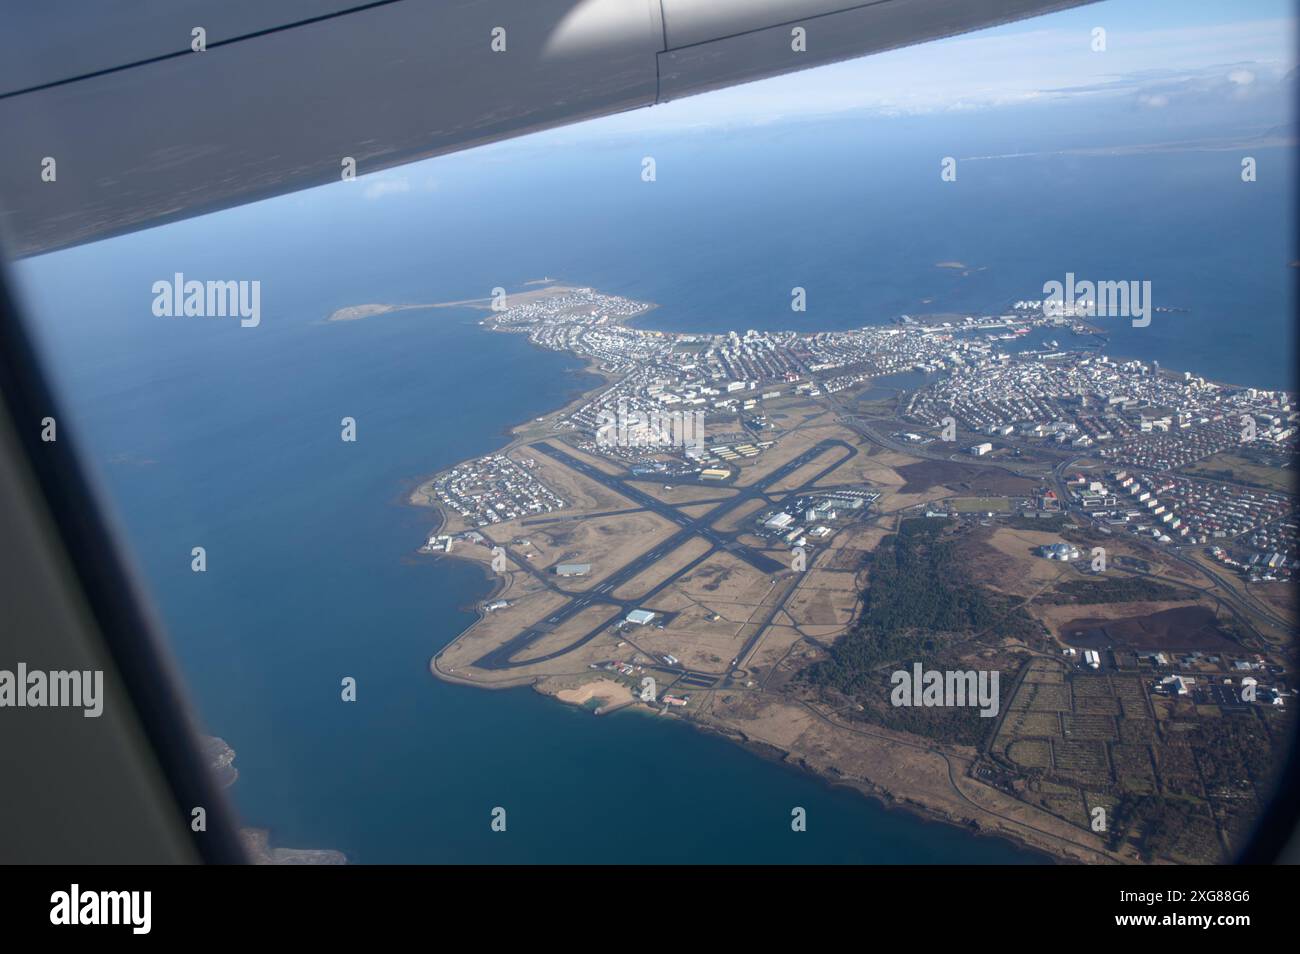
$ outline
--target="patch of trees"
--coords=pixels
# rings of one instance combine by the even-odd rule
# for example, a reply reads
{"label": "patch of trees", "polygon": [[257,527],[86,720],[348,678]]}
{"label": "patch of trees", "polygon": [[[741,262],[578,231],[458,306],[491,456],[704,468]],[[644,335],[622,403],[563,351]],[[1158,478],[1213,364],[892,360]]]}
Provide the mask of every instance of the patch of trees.
{"label": "patch of trees", "polygon": [[[1271,795],[1275,770],[1285,756],[1285,741],[1289,726],[1279,726],[1272,732],[1266,721],[1249,712],[1201,719],[1187,737],[1206,792],[1216,804],[1232,842],[1242,835],[1256,817],[1259,805]],[[1109,843],[1113,850],[1130,841],[1145,861],[1167,858],[1183,861],[1215,862],[1223,851],[1209,801],[1175,793],[1178,786],[1165,781],[1163,794],[1122,794],[1110,814]]]}
{"label": "patch of trees", "polygon": [[1161,858],[1207,862],[1217,861],[1222,850],[1217,835],[1217,829],[1206,803],[1198,799],[1149,794],[1123,794],[1113,808],[1108,821],[1109,847],[1113,850],[1119,849],[1126,840],[1131,842],[1143,860],[1149,862]]}
{"label": "patch of trees", "polygon": [[1018,514],[1014,514],[999,521],[999,525],[1021,530],[1045,531],[1061,531],[1067,524],[1067,517],[1063,514],[1046,517],[1028,517]]}
{"label": "patch of trees", "polygon": [[1104,580],[1098,579],[1069,580],[1057,586],[1053,592],[1039,597],[1038,602],[1050,604],[1065,604],[1074,603],[1097,604],[1145,601],[1188,601],[1197,599],[1197,594],[1192,591],[1142,577],[1115,576]]}
{"label": "patch of trees", "polygon": [[1193,745],[1204,784],[1208,792],[1240,790],[1244,780],[1252,785],[1259,796],[1267,798],[1274,780],[1276,769],[1285,759],[1285,732],[1270,733],[1264,722],[1248,712],[1200,720]]}
{"label": "patch of trees", "polygon": [[868,692],[875,698],[882,686],[875,671],[885,664],[921,659],[928,668],[935,668],[933,660],[955,642],[988,629],[997,637],[1039,633],[1031,618],[1010,599],[991,592],[971,582],[965,565],[955,554],[954,545],[943,532],[943,526],[931,520],[915,519],[902,522],[897,533],[884,538],[871,558],[862,614],[849,632],[830,649],[828,658],[805,670],[804,679],[813,686],[836,690],[851,697]]}
{"label": "patch of trees", "polygon": [[[921,662],[926,670],[962,671],[981,667],[954,655],[942,654],[936,657],[906,659],[874,674],[878,694],[877,701],[870,706],[871,721],[888,729],[925,737],[946,744],[980,746],[998,722],[997,718],[981,716],[979,707],[974,704],[950,707],[894,706],[890,703],[891,675],[895,668],[911,672],[914,662]],[[997,711],[1001,714],[1009,703],[1015,682],[1015,670],[1005,670],[1000,673]]]}

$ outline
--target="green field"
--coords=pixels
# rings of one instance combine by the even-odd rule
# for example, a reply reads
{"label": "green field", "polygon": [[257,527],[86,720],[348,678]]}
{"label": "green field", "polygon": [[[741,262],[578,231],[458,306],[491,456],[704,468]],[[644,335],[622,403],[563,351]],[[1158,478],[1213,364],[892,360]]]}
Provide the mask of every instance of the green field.
{"label": "green field", "polygon": [[1236,481],[1286,493],[1294,493],[1296,489],[1296,474],[1294,470],[1264,466],[1250,460],[1232,454],[1220,453],[1181,469],[1186,475]]}
{"label": "green field", "polygon": [[951,499],[949,505],[952,510],[959,513],[982,512],[1009,512],[1012,504],[1008,498],[964,497]]}

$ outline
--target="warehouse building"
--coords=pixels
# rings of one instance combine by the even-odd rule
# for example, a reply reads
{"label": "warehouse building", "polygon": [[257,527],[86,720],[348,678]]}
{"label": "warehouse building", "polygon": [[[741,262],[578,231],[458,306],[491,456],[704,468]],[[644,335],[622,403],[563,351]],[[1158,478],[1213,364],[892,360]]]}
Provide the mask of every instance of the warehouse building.
{"label": "warehouse building", "polygon": [[577,577],[589,575],[592,565],[583,563],[563,563],[555,566],[554,571],[558,576],[565,577]]}

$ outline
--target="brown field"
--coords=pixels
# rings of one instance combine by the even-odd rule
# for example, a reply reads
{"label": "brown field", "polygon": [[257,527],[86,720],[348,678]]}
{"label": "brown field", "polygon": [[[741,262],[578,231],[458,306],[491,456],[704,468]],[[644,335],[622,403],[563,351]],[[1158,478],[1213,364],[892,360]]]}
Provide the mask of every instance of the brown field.
{"label": "brown field", "polygon": [[837,533],[830,544],[831,548],[838,550],[851,550],[861,552],[873,552],[879,545],[882,539],[891,532],[891,529],[883,526],[851,526]]}
{"label": "brown field", "polygon": [[760,675],[768,674],[787,654],[802,637],[800,633],[791,626],[781,625],[773,625],[747,658],[741,664],[752,673]]}
{"label": "brown field", "polygon": [[734,603],[756,606],[773,587],[767,575],[760,572],[728,553],[718,553],[715,557],[695,569],[675,583],[670,589],[678,591],[692,600],[711,604]]}
{"label": "brown field", "polygon": [[620,599],[638,599],[654,587],[678,572],[689,563],[709,550],[712,546],[707,540],[697,537],[691,539],[656,561],[636,576],[613,591],[612,595]]}
{"label": "brown field", "polygon": [[[798,430],[789,431],[777,437],[777,443],[755,459],[748,460],[741,464],[741,471],[734,483],[738,486],[749,486],[771,473],[827,437],[844,437],[842,430],[837,428],[834,434],[828,434],[823,427],[802,427]],[[825,466],[834,459],[824,454]],[[832,448],[842,454],[844,449]]]}
{"label": "brown field", "polygon": [[1026,674],[1024,682],[1029,683],[1061,684],[1065,683],[1065,672],[1059,665],[1038,662]]}
{"label": "brown field", "polygon": [[1051,743],[1045,740],[1031,739],[1022,739],[1014,742],[1007,748],[1007,755],[1018,764],[1027,768],[1047,768],[1051,766]]}
{"label": "brown field", "polygon": [[948,461],[921,460],[898,468],[898,472],[906,481],[900,492],[906,494],[922,494],[936,487],[945,487],[957,492],[971,495],[996,496],[1026,494],[1031,492],[1039,486],[1039,482],[1015,476],[995,467],[985,467]]}
{"label": "brown field", "polygon": [[664,630],[653,629],[629,634],[636,646],[644,652],[657,656],[671,652],[685,667],[702,671],[721,673],[744,644],[740,634],[743,624],[728,619],[710,620],[711,611],[701,606],[688,604],[681,609]]}
{"label": "brown field", "polygon": [[[858,603],[858,587],[852,584],[855,574],[811,570],[785,605],[786,613],[796,625],[840,629],[847,626],[852,622]],[[849,585],[843,585],[846,579]]]}
{"label": "brown field", "polygon": [[683,514],[694,519],[698,519],[703,517],[711,511],[716,508],[717,504],[709,503],[699,504],[684,506],[678,508]]}
{"label": "brown field", "polygon": [[868,551],[841,547],[832,547],[822,553],[821,557],[817,562],[821,569],[858,573],[862,570],[869,555]]}
{"label": "brown field", "polygon": [[814,399],[788,397],[763,403],[762,408],[768,419],[778,431],[789,431],[826,415],[826,409]]}
{"label": "brown field", "polygon": [[1053,712],[1039,712],[1023,709],[1008,713],[1007,717],[1002,727],[1002,733],[1014,737],[1045,737],[1061,735],[1060,715]]}
{"label": "brown field", "polygon": [[1239,645],[1223,635],[1211,610],[1203,605],[1172,608],[1138,616],[1107,618],[1096,616],[1077,618],[1069,621],[1058,630],[1058,637],[1068,644],[1079,647],[1100,648],[1111,646],[1142,650],[1229,650],[1240,649]]}
{"label": "brown field", "polygon": [[587,607],[535,641],[515,657],[516,661],[525,662],[564,648],[587,634],[596,628],[613,623],[624,614],[620,609],[606,605],[593,605]]}
{"label": "brown field", "polygon": [[525,460],[536,462],[536,466],[527,469],[566,501],[569,505],[564,509],[572,513],[595,512],[610,510],[625,509],[634,505],[631,501],[572,470],[550,457],[534,451],[526,446],[520,446],[509,451],[507,456],[518,462]]}
{"label": "brown field", "polygon": [[1249,585],[1249,592],[1276,613],[1294,624],[1297,614],[1299,591],[1293,582],[1275,582]]}
{"label": "brown field", "polygon": [[[587,590],[640,554],[647,551],[673,534],[678,527],[654,514],[643,512],[609,517],[592,517],[577,521],[557,523],[521,529],[530,546],[513,548],[537,554],[530,563],[539,568],[549,568],[561,563],[579,562],[592,564],[591,575],[584,577],[556,578],[557,585],[574,592]],[[499,528],[490,528],[494,539],[498,537]],[[513,524],[501,524],[502,529]]]}
{"label": "brown field", "polygon": [[[636,639],[637,644],[656,653],[670,652],[689,667],[720,673],[753,634],[757,623],[766,617],[774,600],[797,581],[788,577],[780,586],[773,588],[768,584],[752,598],[726,602],[712,596],[698,599],[676,583],[653,601],[653,607],[678,613],[663,630]],[[778,627],[774,627],[759,643],[762,647]],[[723,618],[716,620],[710,619],[715,613]]]}
{"label": "brown field", "polygon": [[769,505],[761,497],[739,505],[711,526],[721,531],[728,532],[752,525],[756,515]]}
{"label": "brown field", "polygon": [[[1052,631],[1059,634],[1082,618],[1097,620],[1119,620],[1129,618],[1143,618],[1153,614],[1199,604],[1174,601],[1134,601],[1128,602],[1097,604],[1051,604],[1035,602],[1028,607],[1029,611]],[[1087,648],[1100,648],[1088,644]]]}
{"label": "brown field", "polygon": [[[618,477],[626,472],[624,466],[601,455],[588,453],[568,442],[551,437],[550,441],[568,454],[605,472]],[[541,454],[528,451],[541,459]],[[543,458],[547,460],[554,460],[550,458]]]}
{"label": "brown field", "polygon": [[857,578],[857,573],[847,571],[823,569],[818,566],[811,566],[803,575],[800,589],[825,593],[829,599],[839,595],[849,594],[850,598],[855,598],[860,589]]}
{"label": "brown field", "polygon": [[1033,683],[1025,681],[1011,702],[1012,709],[1025,708],[1040,712],[1064,712],[1071,710],[1071,694],[1068,686],[1045,683]]}
{"label": "brown field", "polygon": [[567,597],[547,590],[539,590],[518,597],[509,608],[489,614],[472,626],[444,651],[444,658],[451,667],[463,668],[486,653],[517,635],[537,620],[545,618],[567,602]]}
{"label": "brown field", "polygon": [[[822,480],[824,482],[843,483],[847,480],[840,472],[840,466],[853,458],[849,449],[832,445],[807,463],[768,488],[773,493],[801,488],[809,484],[821,472],[834,467]],[[829,435],[819,434],[819,440]],[[836,480],[830,481],[833,476]]]}
{"label": "brown field", "polygon": [[[864,444],[859,447],[859,454],[818,483],[823,486],[850,483],[866,483],[882,485],[878,489],[901,487],[906,482],[897,472],[898,467],[916,462],[917,458],[881,449],[874,445]],[[835,432],[829,436],[839,437],[854,444],[859,438],[847,429],[836,427]]]}
{"label": "brown field", "polygon": [[[628,484],[660,501],[673,505],[703,501],[722,501],[736,495],[736,490],[723,486],[715,486],[684,484],[674,484],[671,478],[663,478],[656,480],[629,480]],[[665,486],[670,486],[672,490],[665,490]]]}
{"label": "brown field", "polygon": [[990,532],[984,531],[962,543],[963,555],[973,566],[977,566],[980,583],[1006,593],[1027,597],[1039,591],[1049,582],[1070,578],[1075,573],[1065,564],[1039,557],[1034,552],[1037,547],[1060,542],[1060,534],[1038,531],[1021,530],[1002,527]]}

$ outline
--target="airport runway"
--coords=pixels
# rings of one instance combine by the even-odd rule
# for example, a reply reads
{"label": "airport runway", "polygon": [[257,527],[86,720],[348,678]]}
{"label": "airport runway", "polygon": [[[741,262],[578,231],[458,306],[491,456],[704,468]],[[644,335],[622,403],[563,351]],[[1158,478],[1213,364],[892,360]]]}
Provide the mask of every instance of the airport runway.
{"label": "airport runway", "polygon": [[[610,475],[544,440],[530,445],[531,449],[548,456],[645,508],[678,525],[680,530],[645,553],[629,561],[588,592],[574,597],[544,620],[476,660],[473,665],[484,670],[503,670],[553,659],[566,654],[592,640],[610,625],[607,620],[569,645],[548,654],[521,661],[514,660],[528,646],[595,603],[629,610],[650,601],[652,597],[721,549],[765,574],[775,574],[787,570],[786,564],[737,541],[741,531],[721,532],[710,525],[746,502],[763,496],[766,490],[835,446],[847,450],[848,454],[833,462],[808,481],[809,486],[856,455],[858,449],[843,440],[829,439],[818,443],[748,487],[735,488],[739,493],[697,518],[689,517],[676,508],[630,485],[626,478]],[[610,594],[693,537],[699,536],[711,543],[711,549],[633,602]],[[745,644],[748,653],[766,625]]]}

